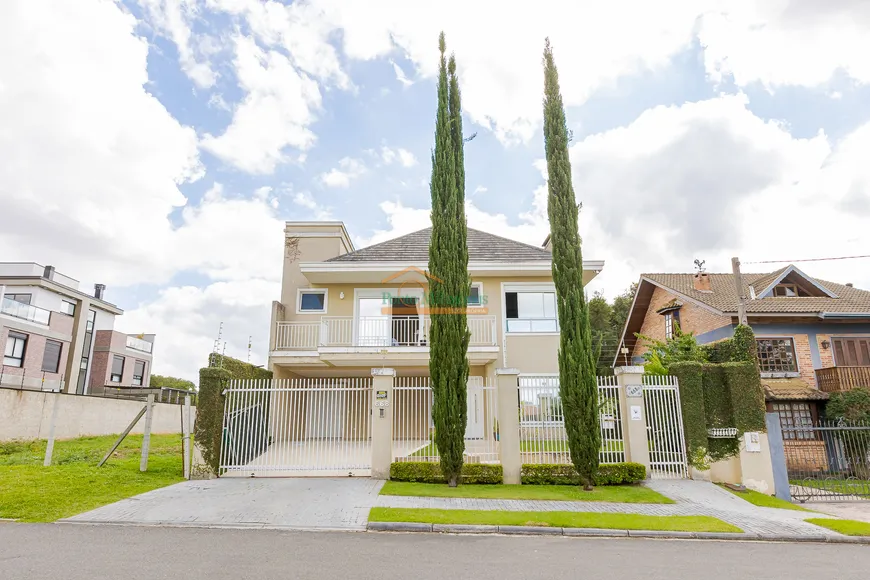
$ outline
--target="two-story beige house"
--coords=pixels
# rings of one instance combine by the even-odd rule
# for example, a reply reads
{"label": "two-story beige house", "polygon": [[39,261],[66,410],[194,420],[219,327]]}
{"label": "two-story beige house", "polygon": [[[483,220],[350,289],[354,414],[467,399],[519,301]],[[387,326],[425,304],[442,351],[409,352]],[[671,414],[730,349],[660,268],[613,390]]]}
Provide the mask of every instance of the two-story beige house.
{"label": "two-story beige house", "polygon": [[[426,304],[428,250],[431,227],[356,251],[342,222],[287,222],[285,232],[286,245],[281,300],[273,303],[269,366],[276,378],[369,376],[373,367],[395,367],[399,376],[428,375],[429,354],[428,333],[430,320]],[[551,269],[552,254],[546,247],[537,247],[468,228],[469,273],[473,283],[467,301],[471,338],[468,354],[471,376],[492,376],[497,367],[512,367],[531,374],[557,373],[558,326]],[[604,261],[584,261],[584,283],[588,283],[604,268]]]}

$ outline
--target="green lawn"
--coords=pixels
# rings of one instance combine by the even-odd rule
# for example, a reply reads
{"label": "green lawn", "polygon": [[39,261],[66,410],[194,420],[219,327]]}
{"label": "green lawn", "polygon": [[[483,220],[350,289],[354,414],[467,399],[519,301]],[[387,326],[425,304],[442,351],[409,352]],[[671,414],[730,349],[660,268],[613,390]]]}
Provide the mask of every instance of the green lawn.
{"label": "green lawn", "polygon": [[148,471],[144,473],[139,471],[141,435],[130,435],[102,468],[96,468],[97,464],[118,436],[88,437],[55,442],[52,467],[42,467],[46,441],[0,443],[0,518],[10,518],[28,522],[49,522],[83,512],[122,499],[181,481],[183,472],[180,435],[152,435]]}
{"label": "green lawn", "polygon": [[381,495],[433,497],[452,497],[463,498],[586,501],[667,504],[675,503],[668,498],[648,488],[639,485],[601,486],[595,487],[592,492],[583,491],[580,486],[557,485],[461,485],[452,489],[444,484],[433,484],[387,481],[381,491]]}
{"label": "green lawn", "polygon": [[870,523],[861,521],[820,518],[811,518],[804,521],[835,531],[844,535],[855,536],[870,536]]}
{"label": "green lawn", "polygon": [[768,507],[810,512],[813,511],[800,506],[773,496],[769,496],[752,490],[747,490],[744,492],[734,490],[724,485],[719,484],[722,488],[752,504],[761,507]]}
{"label": "green lawn", "polygon": [[739,533],[743,530],[721,520],[708,516],[653,516],[629,514],[571,512],[523,512],[389,508],[372,508],[369,515],[369,522],[408,522],[450,524],[505,525],[575,528],[591,528],[666,531],[724,532]]}
{"label": "green lawn", "polygon": [[810,487],[842,494],[867,494],[870,489],[870,481],[866,480],[852,479],[801,479],[797,480],[790,480],[791,485]]}

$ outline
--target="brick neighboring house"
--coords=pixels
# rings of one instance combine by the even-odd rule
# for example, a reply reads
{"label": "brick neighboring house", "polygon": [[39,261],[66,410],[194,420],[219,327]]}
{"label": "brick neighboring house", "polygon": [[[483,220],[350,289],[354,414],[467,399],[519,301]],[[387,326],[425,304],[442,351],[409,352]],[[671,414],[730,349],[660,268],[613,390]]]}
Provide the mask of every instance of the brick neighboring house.
{"label": "brick neighboring house", "polygon": [[[27,262],[0,262],[0,350],[4,354],[0,371],[0,386],[18,388],[63,391],[80,394],[94,393],[104,385],[149,386],[154,335],[126,335],[114,330],[116,319],[123,311],[103,298],[106,286],[96,283],[93,296],[79,289],[79,281],[56,271],[54,267]],[[113,363],[121,370],[120,374],[113,372]],[[116,363],[116,357],[122,357],[123,362]]]}
{"label": "brick neighboring house", "polygon": [[[761,372],[769,410],[778,413],[783,425],[804,425],[817,424],[830,393],[859,386],[870,386],[870,292],[844,284],[815,279],[792,264],[779,270],[764,274],[743,274],[748,321],[756,336]],[[637,364],[647,350],[636,334],[662,340],[671,337],[677,326],[684,332],[692,332],[701,345],[731,337],[737,322],[738,297],[732,274],[701,273],[697,274],[643,274],[623,332],[620,346],[628,349],[628,355],[619,353],[615,362],[622,362],[622,357],[628,356]]]}

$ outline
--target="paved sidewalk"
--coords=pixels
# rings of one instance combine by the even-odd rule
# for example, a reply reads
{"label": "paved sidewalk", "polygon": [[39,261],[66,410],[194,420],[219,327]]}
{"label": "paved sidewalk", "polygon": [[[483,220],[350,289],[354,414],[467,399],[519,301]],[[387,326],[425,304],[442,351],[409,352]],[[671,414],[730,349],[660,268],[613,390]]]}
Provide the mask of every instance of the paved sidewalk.
{"label": "paved sidewalk", "polygon": [[806,536],[826,536],[841,537],[838,533],[804,522],[807,517],[828,517],[824,514],[781,509],[757,507],[711,483],[686,480],[653,480],[645,485],[674,500],[677,504],[637,504],[594,502],[509,500],[391,496],[379,496],[377,506],[382,507],[519,511],[561,511],[611,513],[628,513],[665,516],[674,515],[709,515],[735,525],[749,533]]}
{"label": "paved sidewalk", "polygon": [[350,530],[365,531],[369,511],[375,504],[383,482],[367,478],[273,478],[251,479],[233,478],[184,482],[129,498],[61,521],[66,522],[182,526]]}

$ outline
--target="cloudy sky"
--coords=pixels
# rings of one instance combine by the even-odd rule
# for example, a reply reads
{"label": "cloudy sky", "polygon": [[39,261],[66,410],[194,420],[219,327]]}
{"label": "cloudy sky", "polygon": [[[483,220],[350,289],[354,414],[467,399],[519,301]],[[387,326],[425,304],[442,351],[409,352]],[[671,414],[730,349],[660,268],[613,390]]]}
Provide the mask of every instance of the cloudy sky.
{"label": "cloudy sky", "polygon": [[[227,354],[246,359],[248,336],[253,336],[252,362],[265,363],[270,302],[279,297],[283,220],[344,220],[358,248],[427,226],[429,154],[433,141],[438,32],[443,29],[458,60],[467,132],[478,136],[466,146],[468,220],[471,226],[539,245],[548,231],[541,128],[541,55],[545,36],[552,38],[573,138],[571,153],[586,258],[607,261],[594,288],[613,296],[646,271],[691,271],[693,258],[706,259],[709,271],[728,271],[733,254],[748,262],[870,253],[870,3],[863,0],[626,0],[567,2],[352,0],[3,0],[0,14],[0,260],[49,263],[91,288],[94,281],[108,284],[107,298],[127,310],[117,326],[125,332],[157,332],[154,372],[192,378],[203,364],[223,320]],[[870,288],[870,259],[800,264],[809,274]],[[763,271],[777,266],[749,265],[745,269]]]}

